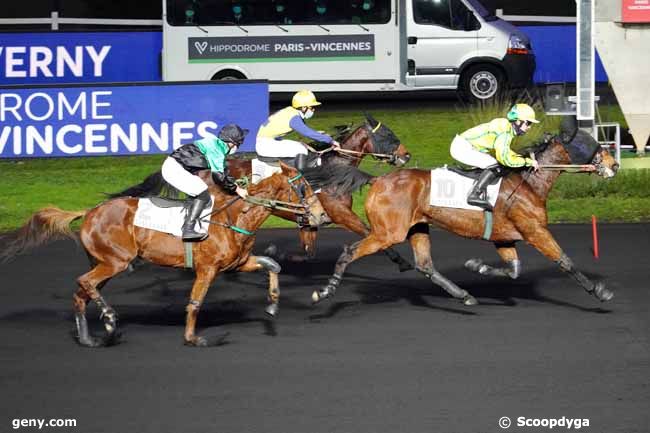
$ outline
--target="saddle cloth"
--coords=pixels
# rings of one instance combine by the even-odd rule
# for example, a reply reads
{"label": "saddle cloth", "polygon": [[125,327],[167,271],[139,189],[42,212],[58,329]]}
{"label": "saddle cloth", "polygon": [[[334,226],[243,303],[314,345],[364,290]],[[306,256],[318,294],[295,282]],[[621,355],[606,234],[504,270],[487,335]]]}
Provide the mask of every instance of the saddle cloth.
{"label": "saddle cloth", "polygon": [[[467,204],[467,198],[476,180],[463,176],[453,171],[449,170],[445,167],[431,170],[431,178],[430,205],[434,206],[484,211],[479,207]],[[497,200],[501,182],[501,177],[497,182],[487,187],[487,194],[489,203],[494,206]]]}
{"label": "saddle cloth", "polygon": [[[139,198],[138,205],[134,219],[134,226],[145,228],[171,234],[181,238],[182,232],[181,228],[185,220],[187,209],[182,206],[166,207],[161,207],[157,206],[148,198]],[[202,233],[206,233],[210,224],[197,222],[195,226],[195,231]],[[212,198],[210,204],[201,212],[201,217],[205,217],[212,212],[213,204]]]}
{"label": "saddle cloth", "polygon": [[256,184],[262,180],[267,178],[271,176],[276,173],[281,172],[281,168],[279,162],[264,162],[257,158],[253,158],[251,163],[252,165],[252,176],[251,183]]}

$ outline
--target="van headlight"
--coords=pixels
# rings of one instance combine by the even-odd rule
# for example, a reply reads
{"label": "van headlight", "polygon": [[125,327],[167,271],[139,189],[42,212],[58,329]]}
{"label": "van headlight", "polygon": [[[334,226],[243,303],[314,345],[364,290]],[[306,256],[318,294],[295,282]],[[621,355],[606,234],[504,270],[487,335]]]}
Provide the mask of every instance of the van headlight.
{"label": "van headlight", "polygon": [[509,41],[507,52],[507,54],[511,54],[524,55],[530,54],[531,51],[530,46],[525,39],[517,35],[511,35]]}

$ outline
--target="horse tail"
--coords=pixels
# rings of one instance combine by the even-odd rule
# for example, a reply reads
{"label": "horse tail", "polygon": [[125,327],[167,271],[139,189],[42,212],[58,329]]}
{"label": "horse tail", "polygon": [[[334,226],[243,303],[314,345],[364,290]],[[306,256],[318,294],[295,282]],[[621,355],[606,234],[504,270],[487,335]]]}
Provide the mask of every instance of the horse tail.
{"label": "horse tail", "polygon": [[40,210],[32,215],[30,219],[21,227],[0,237],[0,242],[6,247],[0,251],[0,262],[6,262],[15,256],[22,254],[30,250],[55,240],[69,238],[78,241],[78,237],[72,230],[70,226],[72,222],[85,216],[88,211],[66,211],[53,207],[49,207]]}
{"label": "horse tail", "polygon": [[119,192],[106,194],[111,199],[121,197],[144,197],[157,196],[164,194],[170,198],[178,198],[179,195],[178,190],[169,185],[164,179],[161,171],[157,171],[146,177],[141,183],[127,188]]}

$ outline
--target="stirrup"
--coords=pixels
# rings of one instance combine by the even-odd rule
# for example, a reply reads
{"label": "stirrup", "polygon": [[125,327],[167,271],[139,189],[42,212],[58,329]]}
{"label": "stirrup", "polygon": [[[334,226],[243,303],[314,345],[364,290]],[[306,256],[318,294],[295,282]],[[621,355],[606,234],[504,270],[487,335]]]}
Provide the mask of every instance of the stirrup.
{"label": "stirrup", "polygon": [[196,232],[192,230],[182,231],[182,240],[185,242],[197,242],[205,240],[208,236],[208,234],[206,233],[202,233]]}
{"label": "stirrup", "polygon": [[492,205],[485,199],[483,199],[479,197],[475,198],[471,197],[468,197],[467,202],[469,205],[480,207],[487,211],[492,211],[493,209]]}

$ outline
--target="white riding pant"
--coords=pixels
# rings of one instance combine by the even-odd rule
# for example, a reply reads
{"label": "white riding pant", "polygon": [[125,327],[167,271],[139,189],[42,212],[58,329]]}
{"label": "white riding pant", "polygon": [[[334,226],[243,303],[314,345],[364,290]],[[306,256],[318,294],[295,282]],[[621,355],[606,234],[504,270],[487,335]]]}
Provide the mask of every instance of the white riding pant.
{"label": "white riding pant", "polygon": [[456,160],[464,164],[483,169],[498,163],[496,159],[490,155],[476,150],[467,140],[460,136],[456,135],[450,147],[450,155]]}
{"label": "white riding pant", "polygon": [[167,157],[162,166],[162,176],[168,183],[177,189],[193,197],[197,196],[208,189],[207,184],[199,177],[190,173],[177,161],[171,157]]}
{"label": "white riding pant", "polygon": [[307,155],[308,153],[307,148],[300,142],[292,140],[277,140],[273,138],[263,137],[258,137],[256,141],[256,153],[261,156],[266,157],[274,157],[283,158],[294,157],[299,154]]}

